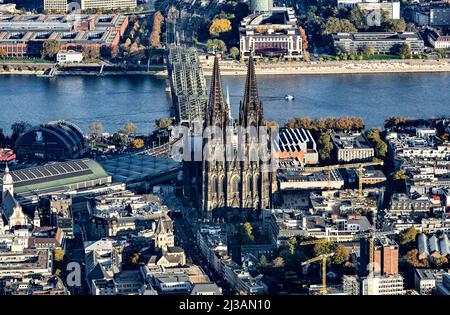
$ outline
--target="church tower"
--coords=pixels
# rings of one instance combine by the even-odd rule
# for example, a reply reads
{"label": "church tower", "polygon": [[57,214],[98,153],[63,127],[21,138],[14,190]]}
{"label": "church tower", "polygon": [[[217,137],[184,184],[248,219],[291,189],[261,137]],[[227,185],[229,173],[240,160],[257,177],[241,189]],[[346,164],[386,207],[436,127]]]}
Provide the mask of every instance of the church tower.
{"label": "church tower", "polygon": [[227,188],[226,169],[226,134],[227,128],[230,124],[229,108],[224,98],[220,75],[219,56],[216,54],[214,61],[213,71],[211,80],[210,95],[205,117],[204,130],[210,130],[212,136],[203,138],[202,186],[202,210],[205,212],[218,208],[223,208],[226,204]]}
{"label": "church tower", "polygon": [[2,180],[2,201],[4,202],[6,196],[8,192],[13,196],[13,179],[9,171],[9,168],[7,163],[5,169],[4,174]]}
{"label": "church tower", "polygon": [[33,227],[39,227],[41,226],[41,222],[39,214],[39,210],[36,208],[34,215],[33,222]]}
{"label": "church tower", "polygon": [[[238,128],[230,132],[232,125],[230,121],[229,106],[224,99],[220,76],[219,59],[216,55],[211,81],[210,98],[206,114],[205,127],[218,127],[221,132],[204,140],[203,154],[211,158],[207,159],[203,158],[202,191],[202,209],[204,214],[209,215],[212,210],[219,209],[262,209],[271,207],[271,185],[273,175],[269,168],[270,161],[263,162],[259,157],[260,143],[266,141],[259,138],[258,127],[264,126],[263,115],[263,107],[258,95],[253,58],[249,60],[244,97],[240,104],[238,123]],[[256,131],[255,137],[251,137],[248,133],[238,134],[241,129],[251,127]],[[268,139],[264,147],[270,154],[270,143]],[[238,136],[234,136],[237,132]]]}

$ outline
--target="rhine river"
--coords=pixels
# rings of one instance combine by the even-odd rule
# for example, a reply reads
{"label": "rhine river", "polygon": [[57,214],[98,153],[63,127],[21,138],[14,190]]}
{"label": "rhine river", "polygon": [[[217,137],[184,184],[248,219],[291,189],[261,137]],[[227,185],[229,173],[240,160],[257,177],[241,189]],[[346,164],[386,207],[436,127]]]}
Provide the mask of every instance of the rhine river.
{"label": "rhine river", "polygon": [[[430,118],[442,115],[450,115],[450,73],[441,73],[396,74],[265,76],[258,76],[258,86],[260,95],[263,102],[265,119],[275,120],[282,124],[291,116],[308,116],[312,118],[331,116],[358,116],[364,119],[367,127],[382,127],[385,117],[401,115],[412,118]],[[90,122],[100,121],[108,132],[117,131],[127,120],[136,123],[138,133],[147,133],[153,130],[155,120],[170,115],[170,99],[165,91],[165,78],[145,76],[107,76],[103,77],[75,76],[62,76],[51,79],[20,75],[12,76],[0,76],[0,126],[6,133],[10,133],[10,126],[14,121],[25,120],[34,125],[53,120],[64,119],[74,122],[87,132]],[[237,116],[239,102],[242,97],[246,77],[227,77],[223,76],[223,89],[229,88],[233,116]],[[295,100],[288,102],[283,99],[286,94],[294,94]]]}

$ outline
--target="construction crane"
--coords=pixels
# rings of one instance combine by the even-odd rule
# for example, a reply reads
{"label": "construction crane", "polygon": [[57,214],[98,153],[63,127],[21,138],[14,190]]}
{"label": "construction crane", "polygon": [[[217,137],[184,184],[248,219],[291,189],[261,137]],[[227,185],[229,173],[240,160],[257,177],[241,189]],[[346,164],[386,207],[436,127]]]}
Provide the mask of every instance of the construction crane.
{"label": "construction crane", "polygon": [[323,262],[322,263],[322,290],[321,290],[323,295],[326,295],[327,293],[326,277],[327,273],[326,268],[327,262],[327,258],[333,256],[334,254],[335,253],[332,253],[328,254],[323,254],[313,258],[301,263],[302,267],[303,266],[319,261]]}
{"label": "construction crane", "polygon": [[[322,261],[322,294],[325,295],[327,294],[326,279],[326,262],[327,258],[332,256],[335,254],[333,253],[329,253],[331,254],[326,254],[320,255],[314,258],[313,258],[301,263],[302,266],[315,262],[320,261]],[[298,245],[301,246],[313,245],[324,242],[323,238],[318,240],[313,240],[300,242]]]}
{"label": "construction crane", "polygon": [[362,179],[364,172],[365,167],[372,166],[377,166],[385,164],[380,160],[376,160],[376,161],[361,163],[339,164],[320,167],[308,167],[300,168],[303,172],[312,173],[322,171],[326,171],[328,175],[327,174],[328,179],[328,183],[327,187],[329,192],[331,189],[331,179],[333,170],[342,169],[347,169],[354,168],[357,170],[358,178],[358,184],[359,196],[362,200],[363,196],[363,181]]}

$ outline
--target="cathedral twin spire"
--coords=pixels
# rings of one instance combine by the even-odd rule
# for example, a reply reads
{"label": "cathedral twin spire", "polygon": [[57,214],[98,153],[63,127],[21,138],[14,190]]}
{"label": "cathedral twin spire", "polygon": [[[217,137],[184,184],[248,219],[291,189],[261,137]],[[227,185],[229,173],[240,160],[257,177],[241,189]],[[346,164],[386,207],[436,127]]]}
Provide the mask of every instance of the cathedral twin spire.
{"label": "cathedral twin spire", "polygon": [[[248,63],[248,67],[245,86],[244,99],[240,102],[239,119],[239,126],[247,127],[252,125],[256,127],[262,125],[263,115],[263,111],[262,104],[259,98],[258,94],[253,56],[250,56]],[[206,117],[206,125],[208,126],[221,124],[222,127],[228,122],[229,114],[229,105],[225,101],[221,82],[219,62],[219,56],[216,54],[214,61],[213,71],[211,81],[210,95]]]}

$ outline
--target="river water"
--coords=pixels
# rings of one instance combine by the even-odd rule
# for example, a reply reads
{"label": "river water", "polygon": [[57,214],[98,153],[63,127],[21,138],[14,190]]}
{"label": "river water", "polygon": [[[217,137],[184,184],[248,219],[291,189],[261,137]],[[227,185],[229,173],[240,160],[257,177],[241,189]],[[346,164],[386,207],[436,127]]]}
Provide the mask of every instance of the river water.
{"label": "river water", "polygon": [[[427,73],[409,74],[300,75],[270,76],[258,76],[259,93],[263,102],[265,119],[274,120],[283,123],[292,116],[308,116],[313,118],[331,116],[358,116],[364,119],[367,127],[381,127],[386,117],[399,115],[415,118],[429,118],[450,114],[450,73]],[[11,124],[16,121],[23,120],[36,124],[59,119],[70,120],[86,130],[91,122],[100,120],[106,131],[113,132],[119,129],[126,121],[133,121],[137,126],[137,133],[147,133],[153,130],[155,120],[170,115],[170,99],[165,91],[165,78],[145,76],[106,76],[102,77],[78,76],[62,76],[51,79],[32,76],[5,76],[0,76],[0,127],[9,133]],[[223,77],[223,89],[229,88],[233,116],[237,115],[239,102],[242,98],[245,81],[245,77],[230,77]],[[294,94],[295,100],[288,102],[283,99],[286,94]]]}

